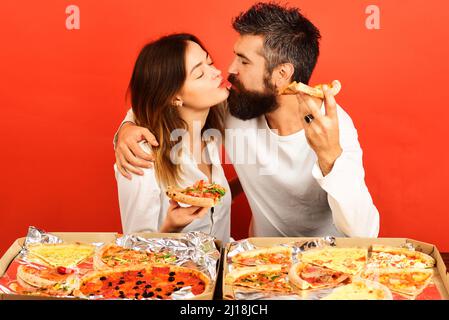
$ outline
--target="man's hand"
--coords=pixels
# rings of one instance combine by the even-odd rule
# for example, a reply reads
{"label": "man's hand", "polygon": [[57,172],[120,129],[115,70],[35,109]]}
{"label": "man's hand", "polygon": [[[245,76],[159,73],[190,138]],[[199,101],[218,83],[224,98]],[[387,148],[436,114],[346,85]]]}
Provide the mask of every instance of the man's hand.
{"label": "man's hand", "polygon": [[[300,106],[300,110],[306,138],[309,144],[316,154],[318,158],[318,163],[324,177],[331,171],[336,160],[341,154],[343,150],[340,145],[339,138],[339,130],[337,112],[337,106],[334,95],[327,85],[323,85],[325,114],[324,116],[320,111],[322,100],[310,96],[301,92],[296,95]],[[309,114],[314,118],[309,122],[306,121],[306,116],[310,118]]]}
{"label": "man's hand", "polygon": [[150,144],[155,147],[159,145],[154,136],[148,129],[138,126],[131,122],[126,122],[120,129],[118,133],[118,138],[115,151],[116,161],[117,168],[122,175],[131,181],[131,172],[139,175],[143,175],[143,171],[138,168],[151,168],[155,157],[143,151],[138,142],[145,140]]}

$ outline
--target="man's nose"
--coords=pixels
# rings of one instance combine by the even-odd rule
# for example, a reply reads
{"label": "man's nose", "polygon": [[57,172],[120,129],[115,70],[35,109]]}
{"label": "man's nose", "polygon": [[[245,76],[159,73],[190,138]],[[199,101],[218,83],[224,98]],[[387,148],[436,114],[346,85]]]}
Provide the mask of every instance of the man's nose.
{"label": "man's nose", "polygon": [[238,73],[236,66],[236,60],[234,59],[230,65],[228,69],[228,73],[230,74],[234,74],[237,75]]}

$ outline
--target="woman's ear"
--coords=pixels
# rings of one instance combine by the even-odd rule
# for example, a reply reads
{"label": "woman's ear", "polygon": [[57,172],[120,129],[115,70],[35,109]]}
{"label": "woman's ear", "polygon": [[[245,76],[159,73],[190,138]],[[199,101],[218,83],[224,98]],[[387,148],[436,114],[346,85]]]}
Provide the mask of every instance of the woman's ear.
{"label": "woman's ear", "polygon": [[183,102],[181,98],[178,96],[172,101],[172,105],[176,107],[181,107],[183,106]]}
{"label": "woman's ear", "polygon": [[273,78],[275,86],[278,89],[284,88],[290,84],[292,77],[294,73],[294,68],[293,64],[289,63],[285,63],[276,67],[273,72]]}

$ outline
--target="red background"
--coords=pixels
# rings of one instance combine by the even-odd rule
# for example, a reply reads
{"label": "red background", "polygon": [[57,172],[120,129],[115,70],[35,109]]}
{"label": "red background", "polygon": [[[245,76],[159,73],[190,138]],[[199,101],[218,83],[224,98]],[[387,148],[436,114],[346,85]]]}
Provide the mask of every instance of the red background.
{"label": "red background", "polygon": [[[204,41],[218,66],[225,71],[232,58],[232,48],[236,35],[231,27],[231,18],[249,7],[254,1],[166,1],[159,3],[151,1],[11,1],[2,3],[0,25],[2,44],[0,52],[2,115],[0,130],[0,169],[2,182],[0,186],[0,253],[7,249],[14,239],[25,235],[29,224],[51,231],[121,231],[116,186],[113,170],[114,157],[112,137],[126,110],[125,93],[135,59],[141,47],[148,41],[163,34],[182,31],[194,33]],[[408,237],[436,244],[443,251],[449,251],[446,180],[449,182],[447,137],[449,132],[447,75],[449,71],[447,59],[449,55],[447,19],[449,3],[445,1],[388,0],[330,1],[296,0],[289,3],[298,6],[320,29],[323,35],[320,58],[311,83],[316,83],[339,79],[344,87],[337,100],[350,114],[357,128],[363,150],[367,184],[381,216],[381,237]],[[232,235],[236,238],[246,237],[250,214],[246,199],[240,197],[232,209]],[[381,17],[381,30],[368,30],[365,26],[365,8],[371,4],[379,5]],[[72,3],[80,7],[81,30],[67,30],[65,8]],[[226,174],[234,175],[232,167],[226,166]]]}

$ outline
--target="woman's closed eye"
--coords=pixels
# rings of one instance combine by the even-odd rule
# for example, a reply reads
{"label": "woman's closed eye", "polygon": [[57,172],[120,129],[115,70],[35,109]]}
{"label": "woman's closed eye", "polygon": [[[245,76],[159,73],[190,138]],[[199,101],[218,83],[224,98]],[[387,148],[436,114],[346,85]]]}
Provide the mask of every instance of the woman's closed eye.
{"label": "woman's closed eye", "polygon": [[[195,79],[199,79],[203,77],[204,76],[204,72],[203,72]],[[215,62],[211,61],[207,64],[210,66],[214,65],[214,63]]]}

